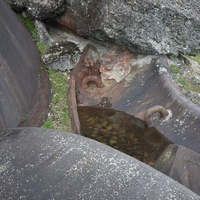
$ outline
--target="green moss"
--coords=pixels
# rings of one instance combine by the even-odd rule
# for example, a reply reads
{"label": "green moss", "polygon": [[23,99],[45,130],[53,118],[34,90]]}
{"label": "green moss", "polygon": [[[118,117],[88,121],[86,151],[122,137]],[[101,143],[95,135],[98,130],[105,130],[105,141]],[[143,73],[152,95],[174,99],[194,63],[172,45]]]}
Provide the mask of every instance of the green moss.
{"label": "green moss", "polygon": [[52,118],[48,118],[48,120],[44,122],[43,127],[44,128],[46,128],[53,129],[53,125]]}
{"label": "green moss", "polygon": [[20,16],[21,20],[22,20],[31,34],[33,38],[33,39],[35,42],[39,42],[40,39],[39,34],[38,34],[34,24],[34,20],[30,18],[27,18],[21,15]]}
{"label": "green moss", "polygon": [[181,77],[177,78],[177,80],[181,85],[185,86],[189,83],[188,82],[184,77]]}
{"label": "green moss", "polygon": [[171,73],[176,74],[180,72],[180,69],[174,65],[171,65],[170,68]]}
{"label": "green moss", "polygon": [[199,65],[200,63],[200,54],[196,56],[192,56],[188,57],[198,62]]}
{"label": "green moss", "polygon": [[47,53],[47,52],[49,49],[49,45],[45,44],[41,42],[39,42],[37,43],[38,49],[42,55],[46,53]]}
{"label": "green moss", "polygon": [[21,15],[19,15],[21,19],[24,23],[27,28],[31,34],[33,39],[37,44],[39,52],[43,55],[44,54],[48,51],[49,47],[50,46],[46,44],[40,40],[40,37],[36,29],[34,24],[34,20],[31,18],[27,18]]}
{"label": "green moss", "polygon": [[187,91],[192,91],[200,93],[200,86],[198,85],[191,84],[193,83],[191,82],[185,78],[183,77],[179,77],[175,79],[177,80],[177,82],[181,84]]}
{"label": "green moss", "polygon": [[52,97],[50,109],[50,116],[44,124],[43,127],[48,128],[48,127],[51,128],[65,131],[72,132],[71,127],[71,123],[69,114],[68,109],[67,101],[68,85],[68,78],[69,74],[65,72],[64,73],[57,71],[53,70],[49,70],[49,77],[51,82],[52,92]]}
{"label": "green moss", "polygon": [[189,89],[195,92],[200,93],[200,86],[198,85],[193,86],[195,85],[191,85]]}
{"label": "green moss", "polygon": [[[52,91],[52,98],[50,107],[50,111],[48,119],[44,122],[43,127],[46,128],[55,129],[72,132],[71,125],[70,117],[69,115],[67,102],[68,84],[68,74],[53,70],[48,70],[49,74],[49,78],[51,82]],[[34,41],[37,43],[38,49],[39,50],[41,54],[45,54],[48,51],[49,47],[47,44],[45,44],[41,41],[34,24],[34,20],[30,18],[27,18],[21,15],[20,16],[20,17],[30,32],[32,36]]]}
{"label": "green moss", "polygon": [[[176,66],[172,64],[171,66],[170,64],[170,70],[173,75],[175,80],[176,80],[176,82],[183,86],[187,91],[191,91],[189,90],[200,93],[200,86],[198,85],[193,84],[190,80],[186,80],[188,79],[183,77],[179,74],[182,74],[183,72],[181,68],[179,68]],[[200,64],[200,55],[196,55],[198,56],[193,57],[195,56],[185,56],[196,61]]]}

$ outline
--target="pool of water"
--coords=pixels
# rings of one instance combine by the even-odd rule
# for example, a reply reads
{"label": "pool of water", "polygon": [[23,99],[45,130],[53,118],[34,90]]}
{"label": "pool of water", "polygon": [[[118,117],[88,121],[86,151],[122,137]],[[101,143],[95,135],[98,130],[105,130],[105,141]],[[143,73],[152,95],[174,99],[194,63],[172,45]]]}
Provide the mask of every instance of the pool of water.
{"label": "pool of water", "polygon": [[145,123],[141,120],[134,117],[123,112],[113,110],[113,109],[97,107],[87,106],[78,106],[78,112],[81,125],[81,129],[82,135],[100,142],[110,146],[135,158],[151,166],[153,166],[154,163],[164,150],[171,142],[165,138],[162,134],[153,127],[149,128],[145,126]]}

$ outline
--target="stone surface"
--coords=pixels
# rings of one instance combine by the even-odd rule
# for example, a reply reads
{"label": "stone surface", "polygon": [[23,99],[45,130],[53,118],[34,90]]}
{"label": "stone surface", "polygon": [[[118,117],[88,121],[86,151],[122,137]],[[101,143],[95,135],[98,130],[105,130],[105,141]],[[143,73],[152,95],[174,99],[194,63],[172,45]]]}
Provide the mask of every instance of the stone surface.
{"label": "stone surface", "polygon": [[[189,0],[170,0],[166,2],[165,0],[145,0],[127,1],[111,0],[113,1],[97,0],[92,1],[90,0],[73,0],[75,1],[67,0],[47,0],[49,1],[31,0],[27,1],[19,0],[15,1],[11,0],[5,0],[13,9],[18,11],[24,9],[35,18],[40,20],[51,19],[57,17],[56,21],[86,37],[91,37],[106,42],[115,43],[129,48],[129,50],[140,53],[151,54],[175,54],[179,53],[186,54],[194,54],[200,51],[200,46],[199,41],[200,37],[200,15],[199,17],[200,3],[197,1]],[[64,14],[61,16],[57,15]]]}
{"label": "stone surface", "polygon": [[81,136],[53,130],[34,128],[26,128],[24,129],[17,129],[4,131],[0,131],[0,199],[60,199],[58,200],[67,199],[71,200],[95,199],[101,200],[108,199],[124,199],[128,200],[137,199],[157,199],[198,200],[200,197],[175,181],[161,173],[129,156],[107,146]]}
{"label": "stone surface", "polygon": [[53,69],[63,71],[69,70],[74,68],[79,60],[79,59],[81,55],[79,48],[74,43],[65,41],[65,42],[58,43],[54,43],[54,45],[52,45],[48,51],[48,52],[43,55],[42,56],[43,61],[49,69]]}
{"label": "stone surface", "polygon": [[84,36],[90,37],[107,42],[116,43],[128,47],[131,51],[148,54],[166,54],[171,53],[175,54],[180,53],[186,54],[191,53],[195,53],[200,50],[200,46],[199,42],[200,36],[200,17],[199,13],[200,9],[200,1],[186,0],[168,0],[170,1],[162,0],[140,0],[130,1],[132,0],[124,1],[114,0],[110,1],[102,0],[81,0],[68,1],[71,5],[70,7],[73,13],[76,24],[76,29],[78,33]]}
{"label": "stone surface", "polygon": [[66,1],[64,0],[48,0],[44,1],[38,0],[27,0],[29,1],[23,0],[15,0],[17,1],[11,0],[6,0],[4,1],[10,5],[12,9],[17,11],[27,9],[27,12],[33,16],[34,18],[42,20],[49,19],[51,19],[58,15],[63,13],[66,10],[67,6]]}
{"label": "stone surface", "polygon": [[37,31],[39,35],[40,39],[40,41],[44,42],[43,43],[48,45],[51,46],[53,45],[53,40],[50,36],[47,30],[45,25],[42,21],[38,20],[34,20],[34,24]]}
{"label": "stone surface", "polygon": [[100,70],[102,75],[102,79],[113,79],[119,82],[125,78],[130,72],[132,67],[132,63],[133,63],[136,56],[128,51],[127,49],[121,49],[114,46],[113,47],[108,50],[110,51],[104,52],[101,56],[101,68]]}
{"label": "stone surface", "polygon": [[25,0],[4,0],[7,4],[11,6],[12,9],[16,11],[20,11],[24,9],[23,8],[25,7]]}
{"label": "stone surface", "polygon": [[71,9],[67,9],[63,14],[55,18],[55,21],[59,24],[63,26],[68,28],[69,29],[73,31],[76,31],[76,23],[74,19],[73,12],[72,13]]}
{"label": "stone surface", "polygon": [[[68,31],[62,30],[48,25],[47,28],[49,30],[49,34],[53,41],[58,44],[63,43],[67,43],[70,41],[76,44],[77,48],[78,48],[80,53],[80,56],[83,51],[83,50],[88,44],[95,47],[97,49],[99,56],[98,60],[100,61],[101,66],[100,70],[102,79],[113,79],[119,82],[125,77],[127,76],[134,64],[135,65],[136,65],[135,61],[138,56],[133,54],[125,48],[119,48],[115,45],[114,44],[110,45],[104,44],[94,40],[90,40],[83,38]],[[91,56],[90,61],[91,59],[96,60],[95,56],[92,58]]]}

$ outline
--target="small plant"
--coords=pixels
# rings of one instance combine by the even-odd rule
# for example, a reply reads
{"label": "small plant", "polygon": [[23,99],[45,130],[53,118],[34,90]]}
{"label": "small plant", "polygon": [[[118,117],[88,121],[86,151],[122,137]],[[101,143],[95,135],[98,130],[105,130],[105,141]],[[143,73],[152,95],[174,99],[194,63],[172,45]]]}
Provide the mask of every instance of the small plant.
{"label": "small plant", "polygon": [[65,73],[58,71],[52,70],[48,70],[51,83],[52,93],[52,98],[50,108],[50,110],[49,117],[42,127],[47,128],[51,128],[65,131],[72,132],[71,127],[71,123],[69,114],[68,109],[67,101],[68,85],[68,73],[64,72]]}
{"label": "small plant", "polygon": [[194,60],[197,62],[198,62],[199,66],[200,64],[200,54],[199,54],[195,56],[184,55],[188,58]]}
{"label": "small plant", "polygon": [[196,86],[192,85],[190,89],[191,90],[195,92],[200,93],[200,85],[194,85]]}
{"label": "small plant", "polygon": [[33,39],[35,42],[39,42],[40,38],[38,33],[35,27],[33,19],[24,17],[25,16],[20,15],[21,20],[22,20],[31,34],[33,38]]}
{"label": "small plant", "polygon": [[177,80],[181,85],[186,86],[188,82],[187,81],[184,77],[179,77]]}
{"label": "small plant", "polygon": [[49,47],[50,46],[46,44],[40,40],[40,37],[36,29],[34,24],[34,20],[33,19],[29,17],[30,18],[23,17],[25,16],[20,15],[21,20],[22,20],[27,28],[31,34],[33,39],[37,44],[39,52],[43,55],[44,54],[48,51]]}
{"label": "small plant", "polygon": [[194,57],[189,57],[195,60],[195,61],[199,63],[197,64],[200,64],[200,54],[198,54],[198,55]]}
{"label": "small plant", "polygon": [[183,86],[187,91],[194,91],[195,92],[200,93],[200,86],[199,85],[195,85],[190,82],[190,81],[183,77],[179,77],[178,79],[177,77],[177,82]]}
{"label": "small plant", "polygon": [[44,122],[43,127],[43,128],[47,128],[52,129],[53,127],[53,125],[52,118],[48,118],[47,121]]}
{"label": "small plant", "polygon": [[38,49],[43,56],[45,54],[45,52],[46,54],[49,49],[49,45],[43,43],[43,42],[39,42],[37,43]]}
{"label": "small plant", "polygon": [[[71,128],[71,124],[67,103],[68,83],[68,75],[65,71],[64,73],[58,71],[52,70],[48,70],[49,74],[49,78],[51,82],[52,94],[52,98],[50,106],[50,111],[48,119],[44,122],[43,127],[44,128],[56,129],[71,132],[73,132]],[[49,47],[48,45],[43,43],[40,39],[39,35],[35,27],[33,19],[24,17],[25,16],[20,15],[20,17],[30,32],[32,36],[34,41],[37,43],[38,49],[39,50],[41,54],[45,54],[48,51]]]}
{"label": "small plant", "polygon": [[170,71],[174,74],[178,74],[180,71],[180,69],[174,65],[172,64],[170,67]]}

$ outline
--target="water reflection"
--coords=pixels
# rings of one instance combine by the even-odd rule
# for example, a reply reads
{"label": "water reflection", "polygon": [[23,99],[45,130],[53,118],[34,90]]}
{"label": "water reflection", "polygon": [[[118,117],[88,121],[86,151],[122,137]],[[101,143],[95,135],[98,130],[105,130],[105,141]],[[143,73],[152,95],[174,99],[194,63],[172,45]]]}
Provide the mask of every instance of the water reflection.
{"label": "water reflection", "polygon": [[81,126],[81,131],[85,136],[110,146],[131,156],[132,156],[141,161],[152,166],[156,160],[164,150],[171,142],[164,137],[154,128],[146,128],[143,121],[122,112],[116,111],[112,109],[97,107],[83,107],[79,106],[78,110]]}

